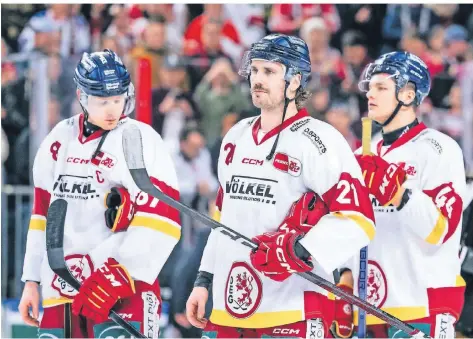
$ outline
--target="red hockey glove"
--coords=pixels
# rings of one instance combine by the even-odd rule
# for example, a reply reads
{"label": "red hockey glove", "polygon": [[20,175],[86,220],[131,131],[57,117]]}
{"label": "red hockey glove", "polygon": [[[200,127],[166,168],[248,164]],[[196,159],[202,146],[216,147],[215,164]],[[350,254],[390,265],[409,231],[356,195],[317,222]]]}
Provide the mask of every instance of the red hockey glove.
{"label": "red hockey glove", "polygon": [[355,155],[360,165],[366,186],[368,187],[371,194],[373,194],[382,206],[387,206],[391,203],[399,189],[406,179],[406,173],[404,169],[394,164],[390,164],[379,156],[375,155]]}
{"label": "red hockey glove", "polygon": [[114,233],[115,232],[125,231],[128,227],[130,223],[133,218],[135,212],[135,208],[134,204],[131,200],[130,196],[128,192],[125,188],[121,187],[112,187],[110,193],[109,191],[105,197],[105,204],[108,208],[105,212],[105,219],[107,227],[111,229]]}
{"label": "red hockey glove", "polygon": [[[330,330],[335,338],[350,338],[353,333],[353,312],[352,305],[342,299],[337,298],[335,301],[335,319],[331,326]],[[341,284],[338,284],[337,286],[347,292],[353,295],[353,287]]]}
{"label": "red hockey glove", "polygon": [[297,201],[293,203],[286,217],[277,230],[280,231],[289,232],[294,231],[306,233],[314,226],[315,226],[323,216],[329,213],[329,209],[328,208],[320,197],[320,196],[313,192],[307,192]]}
{"label": "red hockey glove", "polygon": [[107,320],[111,309],[119,299],[125,298],[131,296],[135,293],[134,281],[129,275],[127,270],[114,259],[110,257],[107,262],[97,270],[88,278],[85,281],[81,287],[72,304],[72,310],[74,315],[82,315],[97,322],[102,322]]}
{"label": "red hockey glove", "polygon": [[303,234],[300,232],[291,233],[281,232],[269,232],[251,239],[256,242],[259,246],[256,250],[252,251],[250,255],[251,262],[254,268],[273,280],[278,281],[282,281],[286,279],[292,274],[298,272],[304,272],[311,271],[313,267],[312,263],[305,261],[297,256],[295,250],[296,241],[302,238]]}

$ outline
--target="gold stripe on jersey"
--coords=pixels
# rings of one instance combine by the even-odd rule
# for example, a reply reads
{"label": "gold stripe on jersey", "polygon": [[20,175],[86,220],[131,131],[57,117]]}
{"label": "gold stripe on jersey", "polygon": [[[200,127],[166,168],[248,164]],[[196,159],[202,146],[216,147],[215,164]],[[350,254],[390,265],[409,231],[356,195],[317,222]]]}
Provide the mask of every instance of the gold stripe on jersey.
{"label": "gold stripe on jersey", "polygon": [[213,218],[212,216],[213,220],[214,220],[218,222],[220,222],[221,217],[221,213],[217,208],[213,214]]}
{"label": "gold stripe on jersey", "polygon": [[46,225],[46,221],[44,217],[36,215],[33,215],[31,218],[29,225],[29,230],[34,230],[45,231]]}
{"label": "gold stripe on jersey", "polygon": [[268,312],[262,312],[256,313],[247,318],[236,318],[232,316],[226,311],[214,309],[209,320],[214,324],[225,326],[243,328],[266,328],[278,326],[282,324],[286,324],[298,322],[304,320],[303,312],[298,310],[292,311]]}
{"label": "gold stripe on jersey", "polygon": [[456,280],[456,282],[455,287],[459,287],[466,286],[466,282],[465,281],[461,275],[457,275]]}
{"label": "gold stripe on jersey", "polygon": [[432,231],[429,235],[425,240],[429,243],[434,245],[438,244],[441,238],[445,231],[447,224],[447,220],[439,210],[439,216],[437,220],[436,224]]}
{"label": "gold stripe on jersey", "polygon": [[160,218],[149,216],[138,215],[138,212],[134,217],[130,224],[130,227],[145,227],[161,232],[179,240],[181,235],[181,228],[173,224]]}
{"label": "gold stripe on jersey", "polygon": [[51,307],[68,303],[72,303],[73,301],[74,300],[69,298],[63,297],[59,297],[57,298],[49,298],[45,299],[42,301],[42,305],[44,308]]}
{"label": "gold stripe on jersey", "polygon": [[[428,311],[427,307],[420,306],[418,307],[392,307],[380,308],[384,311],[401,320],[405,321],[417,319],[421,319],[428,316]],[[368,314],[366,316],[366,325],[374,325],[383,324],[386,322],[372,315]],[[358,325],[358,310],[354,310],[354,325]]]}

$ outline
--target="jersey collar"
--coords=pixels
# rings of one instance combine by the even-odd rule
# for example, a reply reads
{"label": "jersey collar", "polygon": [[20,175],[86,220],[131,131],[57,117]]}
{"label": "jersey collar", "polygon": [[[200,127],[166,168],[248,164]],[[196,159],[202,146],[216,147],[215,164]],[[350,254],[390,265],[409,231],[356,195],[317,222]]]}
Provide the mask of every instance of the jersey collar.
{"label": "jersey collar", "polygon": [[[78,139],[81,144],[85,144],[85,143],[96,139],[101,137],[105,131],[102,129],[100,129],[94,132],[86,138],[84,138],[84,133],[83,135],[84,129],[84,120],[85,118],[84,113],[81,113],[79,117],[79,132]],[[126,115],[122,115],[119,120],[121,121],[122,120],[127,117]]]}
{"label": "jersey collar", "polygon": [[419,122],[416,118],[413,122],[407,125],[393,131],[387,133],[381,132],[382,134],[383,142],[383,146],[390,146],[404,134],[409,130],[419,124]]}
{"label": "jersey collar", "polygon": [[299,110],[297,114],[286,120],[281,124],[275,127],[264,135],[262,139],[258,143],[258,132],[261,127],[261,115],[256,119],[252,127],[252,133],[253,139],[256,145],[259,145],[274,136],[278,133],[281,127],[281,131],[290,126],[298,120],[309,116],[306,109],[304,108]]}
{"label": "jersey collar", "polygon": [[424,130],[428,127],[422,122],[407,130],[408,131],[403,134],[395,141],[391,144],[384,154],[381,154],[381,152],[383,144],[383,139],[380,140],[377,145],[377,152],[379,156],[383,156],[390,152],[391,151],[403,145],[418,135]]}

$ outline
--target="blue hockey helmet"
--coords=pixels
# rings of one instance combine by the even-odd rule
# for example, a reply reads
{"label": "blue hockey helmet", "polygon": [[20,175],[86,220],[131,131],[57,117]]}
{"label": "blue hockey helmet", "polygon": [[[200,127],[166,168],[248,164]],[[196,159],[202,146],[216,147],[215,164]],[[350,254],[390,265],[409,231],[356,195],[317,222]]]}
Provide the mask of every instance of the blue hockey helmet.
{"label": "blue hockey helmet", "polygon": [[365,70],[359,83],[359,90],[366,92],[369,90],[369,83],[371,79],[375,74],[383,73],[390,74],[396,85],[396,98],[398,98],[399,91],[410,82],[415,85],[415,98],[412,104],[419,105],[429,93],[431,81],[429,72],[426,64],[418,57],[411,53],[398,51],[385,54],[380,57],[374,62],[368,65]]}
{"label": "blue hockey helmet", "polygon": [[131,82],[131,78],[129,73],[119,56],[111,50],[107,49],[101,52],[87,53],[83,53],[82,57],[75,70],[74,77],[74,81],[81,93],[80,98],[81,105],[85,106],[87,102],[87,96],[91,95],[101,97],[108,97],[126,94],[126,104],[124,110],[124,114],[128,114],[132,112],[135,104],[134,87]]}
{"label": "blue hockey helmet", "polygon": [[238,73],[245,78],[249,78],[251,71],[251,61],[254,59],[260,59],[283,64],[286,68],[284,80],[288,82],[297,74],[301,74],[301,87],[305,88],[308,82],[311,71],[311,66],[308,47],[304,41],[298,37],[281,34],[272,34],[263,38],[259,41],[253,44],[250,49],[245,53]]}

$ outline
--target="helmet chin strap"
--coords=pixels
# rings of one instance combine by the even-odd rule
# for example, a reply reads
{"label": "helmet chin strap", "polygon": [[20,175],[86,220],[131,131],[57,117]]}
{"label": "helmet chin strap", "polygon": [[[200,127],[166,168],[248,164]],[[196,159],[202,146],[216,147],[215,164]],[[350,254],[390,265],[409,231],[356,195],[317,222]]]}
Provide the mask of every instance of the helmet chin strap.
{"label": "helmet chin strap", "polygon": [[374,122],[377,124],[383,127],[387,126],[390,122],[391,123],[394,118],[395,118],[399,111],[402,106],[407,106],[402,101],[398,101],[398,103],[396,107],[393,112],[384,123],[380,123],[376,121]]}
{"label": "helmet chin strap", "polygon": [[406,104],[398,98],[398,92],[396,92],[396,98],[398,102],[397,106],[396,107],[393,112],[384,123],[380,123],[376,121],[374,121],[376,124],[382,126],[380,127],[384,127],[391,123],[396,116],[400,110],[402,106],[406,106],[407,107],[413,105],[415,101],[415,97],[410,104]]}
{"label": "helmet chin strap", "polygon": [[273,157],[277,146],[281,131],[282,131],[282,125],[285,119],[286,114],[289,103],[293,101],[297,98],[296,94],[295,97],[291,99],[287,98],[287,90],[289,86],[289,82],[285,80],[285,88],[284,90],[285,102],[283,110],[282,118],[281,123],[279,127],[279,130],[274,143],[270,152],[266,158],[266,160],[270,161]]}

